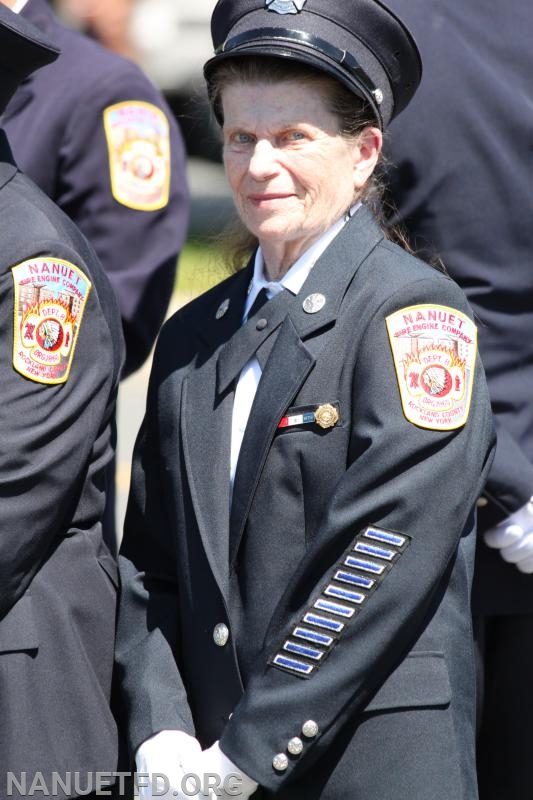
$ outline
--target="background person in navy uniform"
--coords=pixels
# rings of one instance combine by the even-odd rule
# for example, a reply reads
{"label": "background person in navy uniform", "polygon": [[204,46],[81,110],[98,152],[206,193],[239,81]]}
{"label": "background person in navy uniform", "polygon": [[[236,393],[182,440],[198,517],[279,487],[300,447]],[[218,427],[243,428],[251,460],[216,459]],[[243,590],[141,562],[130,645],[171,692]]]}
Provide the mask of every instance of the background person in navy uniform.
{"label": "background person in navy uniform", "polygon": [[[91,242],[110,279],[119,303],[126,346],[126,357],[122,377],[126,377],[142,365],[149,354],[167,310],[173,288],[177,259],[186,235],[189,207],[183,140],[176,123],[161,94],[134,63],[110,51],[91,39],[60,24],[46,0],[0,0],[20,13],[61,47],[61,56],[50,68],[31,75],[20,87],[7,107],[2,121],[21,169],[69,215]],[[116,552],[114,465],[109,465],[109,488],[105,520],[105,538],[110,548]]]}
{"label": "background person in navy uniform", "polygon": [[445,800],[477,797],[474,746],[474,664],[469,601],[474,553],[474,507],[491,460],[494,428],[482,368],[476,359],[475,330],[466,299],[455,283],[386,239],[366,204],[386,124],[408,104],[421,76],[417,48],[403,24],[375,0],[325,0],[219,0],[211,22],[216,55],[205,67],[211,99],[223,129],[225,166],[240,217],[260,245],[246,268],[178,312],[163,328],[156,350],[145,418],[136,447],[132,484],[121,554],[122,593],[118,628],[117,661],[131,749],[139,771],[170,776],[170,796],[185,796],[179,785],[186,773],[238,774],[243,796],[336,800]]}
{"label": "background person in navy uniform", "polygon": [[126,345],[125,377],[142,365],[149,353],[166,312],[173,287],[177,258],[185,238],[188,219],[188,192],[186,183],[184,146],[178,127],[161,95],[134,63],[108,50],[89,38],[60,24],[46,0],[29,0],[25,3],[2,0],[8,6],[22,7],[20,13],[59,45],[62,54],[53,66],[30,76],[19,89],[6,110],[2,121],[21,169],[69,215],[91,242],[109,276],[120,306]]}
{"label": "background person in navy uniform", "polygon": [[[51,793],[53,771],[66,781],[68,773],[80,772],[80,791],[86,789],[87,773],[115,770],[117,761],[117,729],[109,707],[113,658],[117,575],[115,563],[103,541],[101,520],[105,501],[105,470],[112,457],[111,425],[124,349],[119,312],[112,288],[91,246],[70,220],[40,189],[17,169],[5,133],[0,130],[0,380],[2,387],[0,426],[0,467],[2,530],[0,545],[0,689],[2,697],[2,723],[0,727],[0,798],[8,796],[7,771],[20,780],[25,772],[27,793],[38,772]],[[37,29],[2,5],[0,9],[0,112],[27,74],[57,58],[58,51]]]}
{"label": "background person in navy uniform", "polygon": [[530,800],[533,792],[529,757],[533,746],[533,697],[530,686],[533,669],[533,496],[533,295],[533,203],[531,130],[533,125],[532,53],[529,32],[533,23],[533,6],[526,0],[515,0],[505,7],[478,0],[464,4],[434,0],[391,0],[391,6],[410,23],[422,53],[425,75],[412,107],[391,126],[390,156],[390,191],[397,210],[390,221],[404,223],[414,248],[426,255],[438,254],[452,277],[465,289],[478,323],[480,351],[485,366],[498,436],[496,456],[479,509],[479,538],[473,597],[479,646],[485,657],[484,698],[479,741],[479,781],[482,800],[507,798]]}

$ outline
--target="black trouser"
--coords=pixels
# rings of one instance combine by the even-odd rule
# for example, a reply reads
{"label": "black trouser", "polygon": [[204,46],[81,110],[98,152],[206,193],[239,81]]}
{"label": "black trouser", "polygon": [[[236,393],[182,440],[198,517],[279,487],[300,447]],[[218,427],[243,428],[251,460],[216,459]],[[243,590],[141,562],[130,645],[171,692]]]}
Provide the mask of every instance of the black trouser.
{"label": "black trouser", "polygon": [[480,800],[533,800],[533,614],[495,616],[475,619],[476,646],[478,663],[478,683],[479,687],[477,761]]}

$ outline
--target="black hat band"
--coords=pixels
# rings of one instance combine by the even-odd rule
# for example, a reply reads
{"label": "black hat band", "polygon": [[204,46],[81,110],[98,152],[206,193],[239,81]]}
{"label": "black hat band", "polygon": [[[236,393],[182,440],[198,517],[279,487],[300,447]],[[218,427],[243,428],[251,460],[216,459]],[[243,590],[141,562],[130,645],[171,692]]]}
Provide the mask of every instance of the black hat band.
{"label": "black hat band", "polygon": [[300,44],[316,50],[334,61],[353,75],[357,80],[367,91],[370,95],[376,98],[376,87],[354,56],[347,51],[336,47],[321,38],[302,31],[276,28],[261,28],[242,33],[227,40],[215,50],[215,56],[237,49],[241,46],[250,44],[255,41],[265,39]]}

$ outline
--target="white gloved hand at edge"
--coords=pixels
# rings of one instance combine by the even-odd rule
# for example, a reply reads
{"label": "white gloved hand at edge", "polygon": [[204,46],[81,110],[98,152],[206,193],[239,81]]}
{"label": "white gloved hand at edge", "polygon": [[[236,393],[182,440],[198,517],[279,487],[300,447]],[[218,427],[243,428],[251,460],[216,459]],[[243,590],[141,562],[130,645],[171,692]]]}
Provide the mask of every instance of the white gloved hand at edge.
{"label": "white gloved hand at edge", "polygon": [[486,544],[491,548],[500,550],[501,557],[507,562],[515,565],[520,572],[528,574],[533,573],[533,497],[529,502],[498,524],[484,533],[483,538]]}
{"label": "white gloved hand at edge", "polygon": [[[210,800],[217,798],[221,800],[229,800],[229,798],[236,797],[240,800],[248,800],[258,788],[258,784],[241,771],[221,750],[218,741],[202,753],[202,772],[204,776],[213,775],[218,784],[216,791],[211,789],[209,795]],[[240,790],[236,796],[236,789]]]}
{"label": "white gloved hand at edge", "polygon": [[165,800],[185,800],[185,798],[201,798],[200,794],[187,794],[182,790],[193,791],[196,781],[185,781],[184,776],[190,773],[196,776],[200,775],[202,750],[198,740],[182,731],[164,730],[151,737],[141,744],[135,756],[138,784],[139,800],[151,800],[156,797]]}

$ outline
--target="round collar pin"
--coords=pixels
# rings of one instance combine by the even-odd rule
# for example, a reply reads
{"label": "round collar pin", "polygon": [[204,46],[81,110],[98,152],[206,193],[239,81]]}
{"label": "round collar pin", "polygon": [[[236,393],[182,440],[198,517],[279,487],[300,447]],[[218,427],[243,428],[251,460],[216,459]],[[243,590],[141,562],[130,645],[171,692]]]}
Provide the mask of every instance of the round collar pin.
{"label": "round collar pin", "polygon": [[326,298],[323,294],[319,293],[314,293],[307,296],[304,300],[302,304],[303,310],[309,314],[313,314],[319,312],[324,306],[326,302]]}

